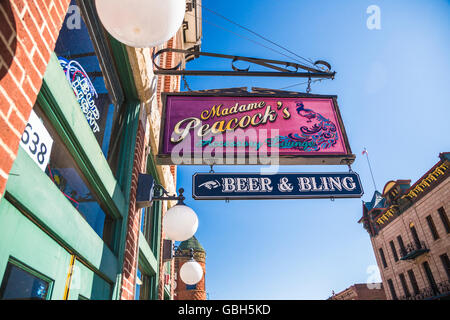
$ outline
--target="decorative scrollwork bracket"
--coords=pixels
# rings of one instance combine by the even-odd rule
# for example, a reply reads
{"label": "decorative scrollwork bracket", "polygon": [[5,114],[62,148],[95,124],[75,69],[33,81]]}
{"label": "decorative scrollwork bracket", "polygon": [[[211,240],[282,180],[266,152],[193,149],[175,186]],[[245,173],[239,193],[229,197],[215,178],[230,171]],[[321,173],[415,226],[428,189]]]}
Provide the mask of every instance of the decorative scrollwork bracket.
{"label": "decorative scrollwork bracket", "polygon": [[[327,61],[319,60],[314,63],[315,68],[296,63],[284,61],[238,56],[179,49],[169,48],[164,48],[153,54],[153,64],[156,69],[153,74],[160,75],[219,76],[243,76],[266,77],[279,77],[310,78],[334,79],[336,72],[331,71],[331,66]],[[185,58],[192,56],[204,56],[216,58],[221,58],[231,60],[231,67],[233,71],[209,70],[181,70],[182,64],[181,62],[173,68],[164,68],[157,64],[156,58],[162,54],[171,53],[183,54]],[[251,64],[257,65],[272,70],[270,71],[250,71]],[[244,61],[250,64],[247,68],[240,68],[235,65],[239,61]]]}

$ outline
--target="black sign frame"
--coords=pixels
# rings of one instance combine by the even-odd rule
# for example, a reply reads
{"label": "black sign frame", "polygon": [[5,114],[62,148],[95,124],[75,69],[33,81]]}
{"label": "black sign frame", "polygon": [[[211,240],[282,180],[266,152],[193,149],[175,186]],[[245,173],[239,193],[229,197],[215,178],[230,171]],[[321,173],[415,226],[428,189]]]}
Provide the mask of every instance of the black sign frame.
{"label": "black sign frame", "polygon": [[[240,173],[195,173],[192,177],[192,197],[196,200],[266,200],[289,199],[326,199],[349,198],[361,198],[364,193],[364,189],[359,176],[356,172],[350,171],[352,172],[304,172],[300,173],[286,172],[281,172],[273,175],[269,174],[249,173],[248,172]],[[237,176],[239,175],[252,177],[279,176],[296,175],[294,176],[309,175],[316,175],[318,176],[323,175],[350,175],[356,178],[355,182],[360,189],[360,193],[347,194],[329,193],[324,193],[319,195],[303,194],[294,194],[272,195],[268,194],[258,195],[253,195],[251,194],[243,196],[230,194],[230,196],[216,195],[206,196],[198,195],[196,192],[196,177],[201,175],[214,177],[227,176]]]}

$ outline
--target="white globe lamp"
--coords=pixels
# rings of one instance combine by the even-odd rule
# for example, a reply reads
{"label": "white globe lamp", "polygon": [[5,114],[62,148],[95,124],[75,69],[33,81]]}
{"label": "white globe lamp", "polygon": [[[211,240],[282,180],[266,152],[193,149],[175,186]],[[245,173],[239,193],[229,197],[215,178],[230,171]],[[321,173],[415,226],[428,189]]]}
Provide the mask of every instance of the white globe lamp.
{"label": "white globe lamp", "polygon": [[197,230],[198,226],[198,218],[195,212],[189,207],[183,204],[177,204],[166,212],[163,217],[163,229],[166,239],[177,241],[184,241],[190,238],[194,235]]}
{"label": "white globe lamp", "polygon": [[180,275],[181,279],[185,284],[190,285],[194,285],[196,284],[202,279],[203,275],[203,270],[200,264],[192,258],[192,259],[188,261],[183,264],[180,270]]}
{"label": "white globe lamp", "polygon": [[152,47],[160,45],[169,40],[177,31],[181,26],[184,18],[186,6],[185,0],[96,0],[96,6],[98,15],[104,27],[112,36],[121,42],[132,47]]}

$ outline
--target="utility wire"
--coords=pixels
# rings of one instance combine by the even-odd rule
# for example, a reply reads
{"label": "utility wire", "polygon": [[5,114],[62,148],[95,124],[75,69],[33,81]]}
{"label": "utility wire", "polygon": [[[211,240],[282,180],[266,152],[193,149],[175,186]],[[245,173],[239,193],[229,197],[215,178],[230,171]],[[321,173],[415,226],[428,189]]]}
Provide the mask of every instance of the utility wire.
{"label": "utility wire", "polygon": [[[218,13],[213,10],[208,8],[200,4],[196,4],[223,19],[245,30],[268,42],[280,48],[301,59],[305,61],[315,68],[317,68],[311,59],[307,59],[276,43],[254,31]],[[295,58],[271,47],[265,45],[259,42],[247,37],[233,31],[220,25],[213,23],[202,17],[198,17],[192,14],[186,12],[186,14],[191,16],[197,19],[205,22],[211,25],[251,42],[274,52],[290,59],[293,59],[300,63],[304,63]],[[289,88],[301,85],[308,83],[308,81],[298,83],[281,88],[280,90]],[[325,79],[317,79],[310,82],[313,83],[324,80]]]}
{"label": "utility wire", "polygon": [[[249,32],[266,41],[282,49],[299,58],[307,62],[313,66],[316,67],[311,59],[307,59],[299,55],[283,46],[280,45],[271,40],[252,30],[232,20],[213,10],[208,8],[201,4],[197,4],[200,6],[210,12],[233,24]],[[297,60],[298,62],[298,59],[294,59]]]}
{"label": "utility wire", "polygon": [[[303,82],[290,85],[285,87],[279,88],[279,90],[281,90],[297,86],[301,85],[306,84],[309,82],[307,81]],[[310,82],[312,83],[319,82],[325,79],[316,79]]]}
{"label": "utility wire", "polygon": [[[299,62],[301,62],[296,59],[277,50],[265,45],[260,42],[254,40],[235,32],[228,29],[224,27],[211,22],[204,18],[196,17],[198,19],[211,25],[221,29],[234,35],[244,39],[260,46],[291,59],[293,59]],[[193,14],[187,13],[185,14],[195,17]],[[313,67],[317,68],[317,65]]]}

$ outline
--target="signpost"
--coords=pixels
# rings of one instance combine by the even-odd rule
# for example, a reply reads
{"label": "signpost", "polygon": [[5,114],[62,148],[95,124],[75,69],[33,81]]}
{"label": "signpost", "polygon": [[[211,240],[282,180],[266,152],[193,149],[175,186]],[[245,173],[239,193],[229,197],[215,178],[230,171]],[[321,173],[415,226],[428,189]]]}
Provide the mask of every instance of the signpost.
{"label": "signpost", "polygon": [[197,200],[223,200],[242,199],[246,200],[259,199],[303,199],[307,198],[311,199],[316,198],[360,198],[363,194],[363,189],[358,174],[353,172],[345,173],[281,173],[270,175],[247,173],[197,173],[193,175],[193,198]]}
{"label": "signpost", "polygon": [[264,160],[276,157],[279,165],[291,164],[300,165],[304,164],[331,165],[351,164],[355,158],[351,151],[339,110],[336,96],[299,94],[223,93],[162,93],[163,117],[161,129],[159,153],[157,157],[157,164],[192,164],[196,165],[227,164],[269,164]]}

